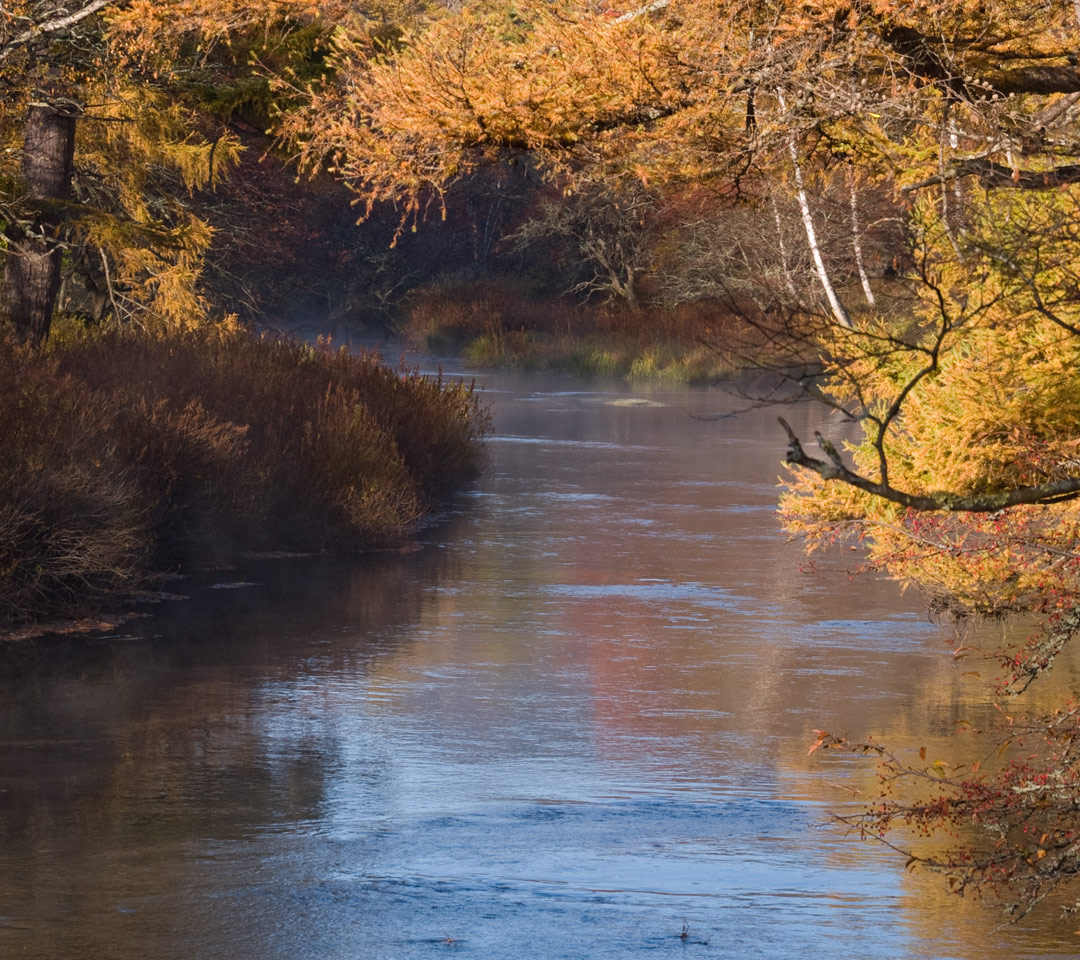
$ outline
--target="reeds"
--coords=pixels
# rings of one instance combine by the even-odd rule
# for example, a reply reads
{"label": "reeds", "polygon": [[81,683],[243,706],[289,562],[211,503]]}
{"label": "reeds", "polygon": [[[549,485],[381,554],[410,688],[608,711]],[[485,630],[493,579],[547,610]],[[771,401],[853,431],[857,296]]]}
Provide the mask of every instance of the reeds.
{"label": "reeds", "polygon": [[566,301],[530,299],[509,280],[460,280],[432,284],[414,292],[400,331],[409,342],[436,353],[460,353],[468,365],[481,368],[506,367],[537,370],[560,370],[586,376],[606,376],[699,383],[733,376],[740,369],[739,354],[751,343],[758,353],[764,348],[752,327],[743,323],[721,304],[704,302],[633,309],[612,304],[593,306]]}
{"label": "reeds", "polygon": [[362,550],[396,542],[431,506],[478,471],[486,417],[470,387],[388,368],[376,357],[231,331],[211,330],[152,336],[121,332],[58,337],[46,355],[33,355],[8,343],[0,343],[0,621],[14,622],[68,614],[130,588],[152,571],[252,550]]}

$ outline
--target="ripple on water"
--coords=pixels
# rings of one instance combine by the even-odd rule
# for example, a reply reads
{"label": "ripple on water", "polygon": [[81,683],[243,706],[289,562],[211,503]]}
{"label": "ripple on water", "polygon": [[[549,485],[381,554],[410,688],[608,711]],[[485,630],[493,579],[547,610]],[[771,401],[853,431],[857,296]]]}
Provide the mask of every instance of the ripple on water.
{"label": "ripple on water", "polygon": [[564,439],[549,437],[540,437],[505,435],[497,435],[488,438],[487,443],[516,444],[538,446],[575,447],[586,449],[607,449],[619,451],[643,451],[662,450],[662,447],[599,441]]}
{"label": "ripple on water", "polygon": [[[431,549],[364,560],[312,561],[227,575],[266,584],[256,589],[188,591],[200,599],[130,627],[132,642],[78,646],[70,666],[0,689],[0,957],[107,957],[111,960],[422,960],[448,952],[475,960],[634,960],[647,956],[730,960],[944,960],[1001,960],[1075,954],[1072,929],[991,932],[999,918],[942,896],[884,849],[853,842],[825,824],[825,815],[874,779],[854,757],[806,757],[813,727],[923,738],[928,715],[945,728],[962,693],[942,680],[943,631],[920,620],[921,604],[886,584],[797,574],[801,552],[781,538],[772,511],[779,450],[771,411],[706,424],[685,415],[725,405],[708,391],[652,390],[492,374],[485,377],[500,433],[490,439],[492,469],[426,534]],[[814,414],[794,408],[799,433],[813,432]]]}
{"label": "ripple on water", "polygon": [[635,599],[643,602],[668,601],[692,601],[697,605],[730,608],[735,608],[746,603],[746,598],[718,586],[692,582],[682,582],[648,579],[629,583],[601,584],[547,584],[541,587],[541,592],[567,598],[588,600],[609,598],[616,599]]}

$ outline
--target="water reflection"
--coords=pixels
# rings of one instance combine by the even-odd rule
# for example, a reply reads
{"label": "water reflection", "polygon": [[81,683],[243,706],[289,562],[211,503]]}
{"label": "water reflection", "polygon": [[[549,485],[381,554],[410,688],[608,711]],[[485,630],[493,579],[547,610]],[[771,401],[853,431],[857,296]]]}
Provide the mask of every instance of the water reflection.
{"label": "water reflection", "polygon": [[[997,916],[943,895],[936,882],[906,875],[887,853],[846,840],[823,822],[824,812],[872,785],[872,769],[849,758],[806,759],[812,727],[880,735],[903,745],[938,744],[961,718],[983,725],[991,710],[977,681],[961,678],[949,655],[949,631],[926,622],[920,602],[872,579],[847,583],[841,557],[815,577],[799,573],[800,548],[783,543],[772,515],[782,442],[769,411],[713,423],[687,416],[716,412],[726,401],[712,390],[650,390],[500,376],[488,378],[497,413],[492,471],[412,553],[346,563],[281,560],[222,575],[256,585],[215,591],[207,581],[184,584],[194,599],[132,624],[123,639],[49,647],[0,687],[0,953],[31,957],[414,958],[450,949],[483,958],[626,958],[659,951],[741,957],[996,957],[1072,955],[1072,932],[1048,922],[991,936]],[[796,432],[812,432],[815,410],[791,410]],[[1063,665],[1056,684],[1076,674]]]}

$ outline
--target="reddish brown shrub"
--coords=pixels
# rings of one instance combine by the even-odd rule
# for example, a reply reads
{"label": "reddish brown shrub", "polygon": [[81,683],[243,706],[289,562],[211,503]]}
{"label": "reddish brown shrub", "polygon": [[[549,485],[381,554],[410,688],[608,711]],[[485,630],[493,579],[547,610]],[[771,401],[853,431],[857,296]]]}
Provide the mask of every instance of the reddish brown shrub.
{"label": "reddish brown shrub", "polygon": [[72,611],[78,604],[128,587],[148,569],[250,549],[363,549],[395,541],[437,500],[477,472],[486,419],[471,388],[389,369],[376,358],[226,330],[149,336],[115,332],[59,338],[47,356],[35,356],[0,342],[0,436],[6,438],[0,459],[0,619],[9,621]]}

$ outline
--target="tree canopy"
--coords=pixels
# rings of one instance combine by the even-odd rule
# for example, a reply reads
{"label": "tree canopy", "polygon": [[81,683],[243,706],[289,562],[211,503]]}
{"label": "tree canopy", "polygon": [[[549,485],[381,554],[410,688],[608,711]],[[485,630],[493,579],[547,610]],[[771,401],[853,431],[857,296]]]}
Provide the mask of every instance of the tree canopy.
{"label": "tree canopy", "polygon": [[242,145],[226,120],[245,98],[269,98],[266,71],[296,67],[312,46],[295,40],[307,31],[329,32],[320,19],[331,10],[308,0],[280,0],[256,4],[231,0],[93,0],[77,9],[58,2],[7,4],[0,19],[0,53],[5,91],[0,104],[0,177],[5,257],[3,307],[22,339],[36,343],[47,337],[53,306],[62,281],[79,285],[84,313],[95,321],[107,313],[142,324],[180,326],[199,322],[208,309],[198,282],[213,230],[190,202],[192,195],[215,185],[237,161]]}

